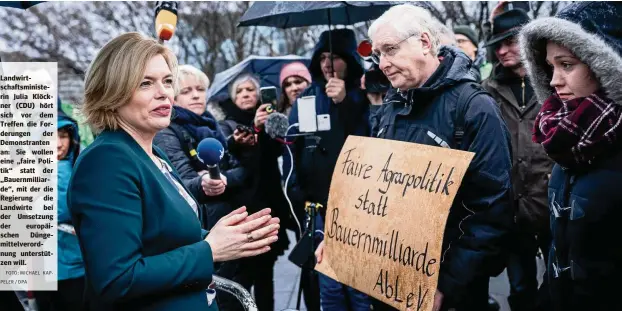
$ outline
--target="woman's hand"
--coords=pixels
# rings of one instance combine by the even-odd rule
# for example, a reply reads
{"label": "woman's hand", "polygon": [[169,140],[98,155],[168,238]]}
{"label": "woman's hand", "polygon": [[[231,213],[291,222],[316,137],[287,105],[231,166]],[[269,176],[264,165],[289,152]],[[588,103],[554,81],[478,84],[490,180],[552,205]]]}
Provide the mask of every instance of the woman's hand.
{"label": "woman's hand", "polygon": [[221,195],[225,191],[227,183],[227,178],[221,174],[220,177],[222,179],[211,179],[209,174],[204,174],[202,177],[201,185],[204,192],[207,196],[216,196]]}
{"label": "woman's hand", "polygon": [[264,125],[269,115],[268,111],[267,113],[267,108],[272,104],[263,104],[257,109],[256,114],[254,120],[255,127],[260,128]]}
{"label": "woman's hand", "polygon": [[247,133],[239,131],[236,129],[233,134],[233,137],[236,143],[243,145],[245,145],[252,146],[256,144],[257,139],[256,135],[255,135],[251,133]]}
{"label": "woman's hand", "polygon": [[233,260],[241,258],[254,256],[262,254],[270,250],[269,245],[278,240],[277,234],[280,227],[280,219],[271,217],[269,208],[264,209],[254,214],[249,216],[246,211],[246,207],[241,207],[219,220],[205,239],[212,249],[213,261],[218,262]]}
{"label": "woman's hand", "polygon": [[315,252],[316,260],[317,258],[317,263],[321,263],[324,253],[324,249],[325,243],[323,240],[318,246]]}

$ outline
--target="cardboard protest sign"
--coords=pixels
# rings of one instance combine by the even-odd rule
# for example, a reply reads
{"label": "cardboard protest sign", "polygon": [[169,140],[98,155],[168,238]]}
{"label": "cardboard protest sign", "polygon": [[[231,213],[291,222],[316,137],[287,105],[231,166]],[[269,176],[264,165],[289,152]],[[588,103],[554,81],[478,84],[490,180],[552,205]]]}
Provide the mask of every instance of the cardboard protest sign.
{"label": "cardboard protest sign", "polygon": [[351,286],[400,310],[432,310],[434,295],[436,291],[441,259],[441,251],[445,225],[449,210],[466,171],[473,157],[473,153],[431,146],[365,137],[349,136],[341,152],[332,178],[324,228],[326,246],[322,262],[316,266],[316,270],[344,284]]}

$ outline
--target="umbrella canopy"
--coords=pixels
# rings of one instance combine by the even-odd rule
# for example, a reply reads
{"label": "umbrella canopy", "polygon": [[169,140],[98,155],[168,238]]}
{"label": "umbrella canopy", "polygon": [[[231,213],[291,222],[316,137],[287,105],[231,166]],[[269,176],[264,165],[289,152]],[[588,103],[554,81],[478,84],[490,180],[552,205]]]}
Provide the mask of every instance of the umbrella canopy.
{"label": "umbrella canopy", "polygon": [[0,1],[0,7],[5,7],[21,9],[27,9],[31,7],[40,3],[44,2],[46,1]]}
{"label": "umbrella canopy", "polygon": [[247,26],[265,26],[281,28],[288,28],[319,25],[351,25],[360,22],[376,19],[392,6],[407,3],[424,7],[429,8],[430,4],[425,1],[306,1],[302,2],[286,1],[255,1],[241,18],[238,27]]}
{"label": "umbrella canopy", "polygon": [[[286,1],[256,1],[249,8],[241,18],[238,27],[249,26],[264,26],[282,28],[288,28],[319,25],[328,25],[331,32],[331,25],[351,25],[360,22],[376,19],[392,6],[407,3],[423,7],[428,9],[432,6],[426,1],[306,1],[302,2]],[[332,55],[332,36],[329,36],[329,51]],[[331,66],[333,59],[331,58]]]}
{"label": "umbrella canopy", "polygon": [[310,63],[310,59],[294,55],[288,55],[279,57],[257,56],[250,56],[238,64],[222,72],[216,74],[210,87],[207,95],[208,101],[213,101],[220,102],[229,98],[228,86],[241,74],[246,73],[254,74],[259,79],[262,87],[269,86],[275,86],[280,92],[279,77],[281,69],[284,65],[295,61],[299,61],[303,63],[308,67]]}

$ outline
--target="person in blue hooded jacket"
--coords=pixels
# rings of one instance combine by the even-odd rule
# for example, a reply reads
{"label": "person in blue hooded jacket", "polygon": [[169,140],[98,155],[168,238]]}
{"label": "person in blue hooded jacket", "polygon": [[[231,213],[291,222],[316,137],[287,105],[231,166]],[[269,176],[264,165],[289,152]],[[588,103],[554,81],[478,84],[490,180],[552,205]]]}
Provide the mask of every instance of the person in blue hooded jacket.
{"label": "person in blue hooded jacket", "polygon": [[[314,50],[309,69],[313,80],[311,85],[298,97],[315,96],[315,107],[317,115],[326,114],[330,115],[330,130],[317,132],[310,136],[301,136],[291,145],[292,157],[286,149],[284,156],[284,175],[287,176],[291,168],[292,172],[288,182],[288,191],[297,212],[297,219],[304,219],[304,201],[319,203],[326,207],[332,175],[341,149],[349,135],[369,136],[369,102],[364,91],[360,87],[360,81],[364,71],[361,58],[356,50],[357,46],[354,31],[347,29],[338,29],[322,33]],[[369,310],[370,300],[365,294],[341,284],[321,274],[319,276],[321,305],[323,310],[348,310],[348,303],[352,310]],[[320,210],[320,215],[316,221],[317,242],[322,240],[323,219],[326,208]],[[289,124],[298,123],[298,99],[293,107],[289,116]],[[329,45],[329,33],[332,38],[332,63]],[[293,170],[290,163],[290,158],[294,159]],[[303,278],[303,283],[309,280]],[[289,133],[296,133],[295,129]]]}
{"label": "person in blue hooded jacket", "polygon": [[[43,291],[35,292],[35,298],[40,311],[55,310],[80,311],[84,306],[83,296],[84,290],[85,274],[84,265],[78,240],[76,235],[66,231],[58,230],[58,291]],[[59,108],[58,115],[58,145],[57,149],[58,171],[57,187],[58,191],[58,225],[71,225],[71,216],[67,204],[67,191],[74,164],[79,154],[80,148],[80,139],[77,122],[68,116]]]}

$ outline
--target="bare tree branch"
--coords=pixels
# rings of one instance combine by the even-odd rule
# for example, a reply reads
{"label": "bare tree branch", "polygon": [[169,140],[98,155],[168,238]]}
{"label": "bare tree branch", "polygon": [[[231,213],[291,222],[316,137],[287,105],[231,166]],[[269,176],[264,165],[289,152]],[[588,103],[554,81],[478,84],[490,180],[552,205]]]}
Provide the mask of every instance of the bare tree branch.
{"label": "bare tree branch", "polygon": [[559,8],[560,2],[549,2],[551,3],[550,6],[551,10],[550,11],[549,16],[553,16],[558,12]]}
{"label": "bare tree branch", "polygon": [[[124,32],[138,32],[154,37],[154,2],[104,2],[84,2],[45,2],[27,10],[0,9],[0,19],[5,27],[0,27],[0,42],[5,48],[0,53],[3,59],[7,56],[14,61],[27,61],[35,58],[58,62],[63,79],[74,79],[80,81],[93,57],[106,42]],[[213,77],[218,71],[226,69],[253,54],[266,55],[289,54],[305,56],[311,52],[322,31],[326,30],[327,26],[318,26],[283,29],[256,27],[237,27],[239,19],[250,6],[252,2],[181,2],[178,14],[178,23],[173,39],[166,43],[177,53],[181,63],[194,65],[204,71],[209,77]],[[490,9],[488,1],[476,2],[433,2],[430,10],[432,15],[446,25],[467,24],[476,26],[481,35],[481,26],[488,18]],[[558,2],[536,2],[533,8],[534,16],[555,15],[565,4]],[[366,38],[369,24],[354,27],[358,39]]]}
{"label": "bare tree branch", "polygon": [[444,22],[445,18],[445,15],[440,11],[439,11],[435,5],[438,3],[433,3],[433,5],[431,5],[429,10],[433,16],[442,22]]}
{"label": "bare tree branch", "polygon": [[535,18],[539,17],[540,11],[545,3],[546,2],[538,1],[532,7],[533,17]]}

